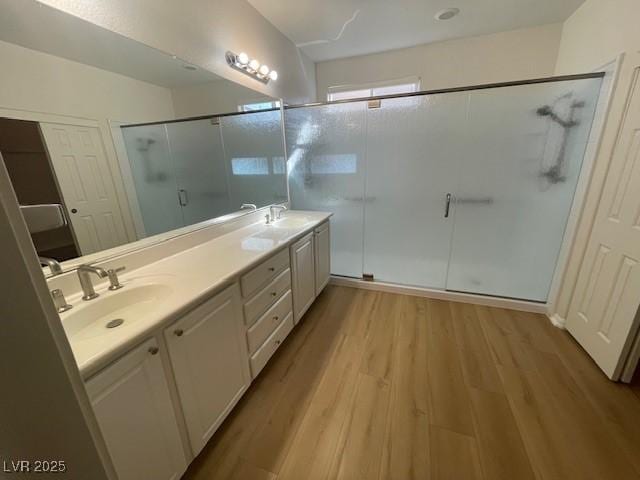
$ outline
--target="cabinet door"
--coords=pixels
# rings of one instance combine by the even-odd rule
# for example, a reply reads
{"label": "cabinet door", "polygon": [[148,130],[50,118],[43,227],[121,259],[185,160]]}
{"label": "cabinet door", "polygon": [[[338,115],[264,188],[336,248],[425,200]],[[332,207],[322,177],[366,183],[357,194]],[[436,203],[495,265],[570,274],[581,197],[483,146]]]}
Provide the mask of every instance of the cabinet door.
{"label": "cabinet door", "polygon": [[186,469],[186,459],[177,423],[156,341],[152,339],[126,355],[88,381],[86,387],[99,425],[118,476],[119,480],[137,480],[146,479],[163,480],[178,479]]}
{"label": "cabinet door", "polygon": [[297,323],[315,299],[315,259],[314,250],[313,233],[309,234],[291,246],[292,283],[292,287],[294,302],[294,322]]}
{"label": "cabinet door", "polygon": [[238,286],[234,285],[225,290],[175,323],[164,331],[188,431],[193,454],[197,455],[247,388],[250,382],[250,378]]}
{"label": "cabinet door", "polygon": [[320,294],[329,281],[330,277],[330,236],[329,223],[327,222],[315,230],[314,236],[315,258],[315,290],[316,296]]}

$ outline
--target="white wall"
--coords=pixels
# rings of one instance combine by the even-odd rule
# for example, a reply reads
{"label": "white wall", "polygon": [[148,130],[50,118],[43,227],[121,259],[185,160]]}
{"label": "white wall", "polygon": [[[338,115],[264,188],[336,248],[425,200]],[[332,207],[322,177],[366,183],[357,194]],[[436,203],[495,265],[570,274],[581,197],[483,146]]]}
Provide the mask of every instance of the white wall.
{"label": "white wall", "polygon": [[426,90],[548,76],[552,75],[555,67],[562,25],[555,24],[545,26],[446,41],[386,52],[317,63],[316,68],[318,101],[325,101],[327,88],[331,86],[358,84],[416,76],[421,77],[421,89]]}
{"label": "white wall", "polygon": [[[222,77],[260,91],[272,97],[282,97],[292,103],[306,102],[314,98],[314,74],[313,65],[286,36],[279,31],[245,0],[192,0],[170,1],[143,0],[41,0],[41,2],[163,51],[174,54],[187,61],[200,66]],[[280,75],[278,81],[264,85],[226,65],[225,54],[227,50],[238,52],[244,51],[278,71]]]}
{"label": "white wall", "polygon": [[108,119],[136,122],[173,118],[174,114],[171,93],[169,89],[54,56],[0,41],[0,63],[2,70],[0,77],[0,108],[7,108],[88,118],[101,121]]}
{"label": "white wall", "polygon": [[213,82],[190,86],[172,88],[171,92],[175,114],[178,118],[216,113],[228,113],[238,111],[238,106],[247,103],[266,101],[272,101],[272,98],[255,91],[226,80],[219,80]]}
{"label": "white wall", "polygon": [[590,71],[605,64],[618,55],[626,51],[640,51],[640,0],[588,0],[564,23],[561,39],[556,69],[556,74],[564,74]]}

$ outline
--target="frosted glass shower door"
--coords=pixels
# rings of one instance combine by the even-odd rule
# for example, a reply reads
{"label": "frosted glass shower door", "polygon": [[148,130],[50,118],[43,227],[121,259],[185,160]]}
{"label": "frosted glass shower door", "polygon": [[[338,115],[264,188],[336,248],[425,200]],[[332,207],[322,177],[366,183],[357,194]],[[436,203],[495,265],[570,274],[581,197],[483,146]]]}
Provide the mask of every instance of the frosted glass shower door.
{"label": "frosted glass shower door", "polygon": [[230,211],[230,203],[224,161],[224,154],[220,132],[220,127],[217,120],[205,119],[201,120],[170,123],[166,125],[170,149],[175,168],[177,179],[177,190],[174,194],[174,198],[182,207],[185,226],[226,214]]}
{"label": "frosted glass shower door", "polygon": [[122,131],[126,147],[137,197],[137,202],[143,221],[146,237],[178,228],[184,225],[182,211],[177,198],[177,183],[174,165],[170,153],[167,140],[165,125],[147,125],[149,126],[123,127]]}
{"label": "frosted glass shower door", "polygon": [[358,102],[322,106],[297,108],[285,110],[285,128],[287,141],[289,184],[292,206],[298,210],[312,210],[333,212],[331,234],[331,272],[336,275],[362,277],[363,210],[365,155],[365,127],[366,103]]}
{"label": "frosted glass shower door", "polygon": [[468,123],[460,130],[466,137],[467,150],[461,168],[460,186],[455,193],[455,227],[446,289],[538,301],[546,301],[554,272],[578,179],[599,93],[601,79],[586,79],[491,89],[470,92]]}
{"label": "frosted glass shower door", "polygon": [[367,109],[367,159],[364,252],[364,272],[372,274],[377,281],[444,289],[449,258],[452,231],[454,223],[452,214],[447,215],[447,195],[456,189],[459,170],[459,162],[464,149],[460,141],[460,126],[465,124],[468,95],[464,93],[399,98],[382,100],[379,108]]}

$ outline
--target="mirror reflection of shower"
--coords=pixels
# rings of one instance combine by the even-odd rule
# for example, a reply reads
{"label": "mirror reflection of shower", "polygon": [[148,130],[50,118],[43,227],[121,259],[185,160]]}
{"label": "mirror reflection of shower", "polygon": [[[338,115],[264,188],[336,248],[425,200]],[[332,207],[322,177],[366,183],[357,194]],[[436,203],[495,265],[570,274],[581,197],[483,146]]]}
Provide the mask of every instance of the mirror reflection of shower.
{"label": "mirror reflection of shower", "polygon": [[[549,183],[554,184],[566,182],[565,167],[565,159],[568,140],[571,129],[581,124],[575,117],[575,113],[577,109],[581,109],[585,107],[585,102],[573,98],[573,92],[569,92],[555,100],[552,105],[545,105],[540,107],[536,110],[536,114],[540,117],[547,117],[552,124],[548,133],[549,142],[547,146],[552,150],[549,154],[553,157],[549,159],[548,166],[544,167],[541,173],[541,177],[545,178]],[[558,148],[549,147],[554,144]],[[549,155],[545,151],[545,159]],[[555,139],[559,141],[551,143]]]}
{"label": "mirror reflection of shower", "polygon": [[144,178],[147,183],[162,182],[166,181],[167,177],[166,173],[161,171],[155,172],[149,153],[151,146],[157,142],[152,138],[136,138],[136,150],[141,153],[142,165],[144,172]]}

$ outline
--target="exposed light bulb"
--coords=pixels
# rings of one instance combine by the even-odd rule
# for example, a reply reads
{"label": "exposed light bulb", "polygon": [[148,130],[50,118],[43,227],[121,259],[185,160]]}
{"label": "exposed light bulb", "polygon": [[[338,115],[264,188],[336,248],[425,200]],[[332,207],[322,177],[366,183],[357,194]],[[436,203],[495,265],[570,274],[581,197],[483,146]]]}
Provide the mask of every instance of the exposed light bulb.
{"label": "exposed light bulb", "polygon": [[270,80],[275,81],[278,79],[278,72],[274,70],[272,70],[269,74],[269,76]]}
{"label": "exposed light bulb", "polygon": [[266,65],[262,65],[259,69],[259,73],[264,76],[268,75],[270,70],[268,66]]}
{"label": "exposed light bulb", "polygon": [[260,66],[260,62],[258,60],[254,59],[249,62],[249,67],[253,70],[257,72]]}
{"label": "exposed light bulb", "polygon": [[237,61],[242,65],[246,65],[249,63],[249,59],[248,55],[244,52],[241,52],[237,57]]}

